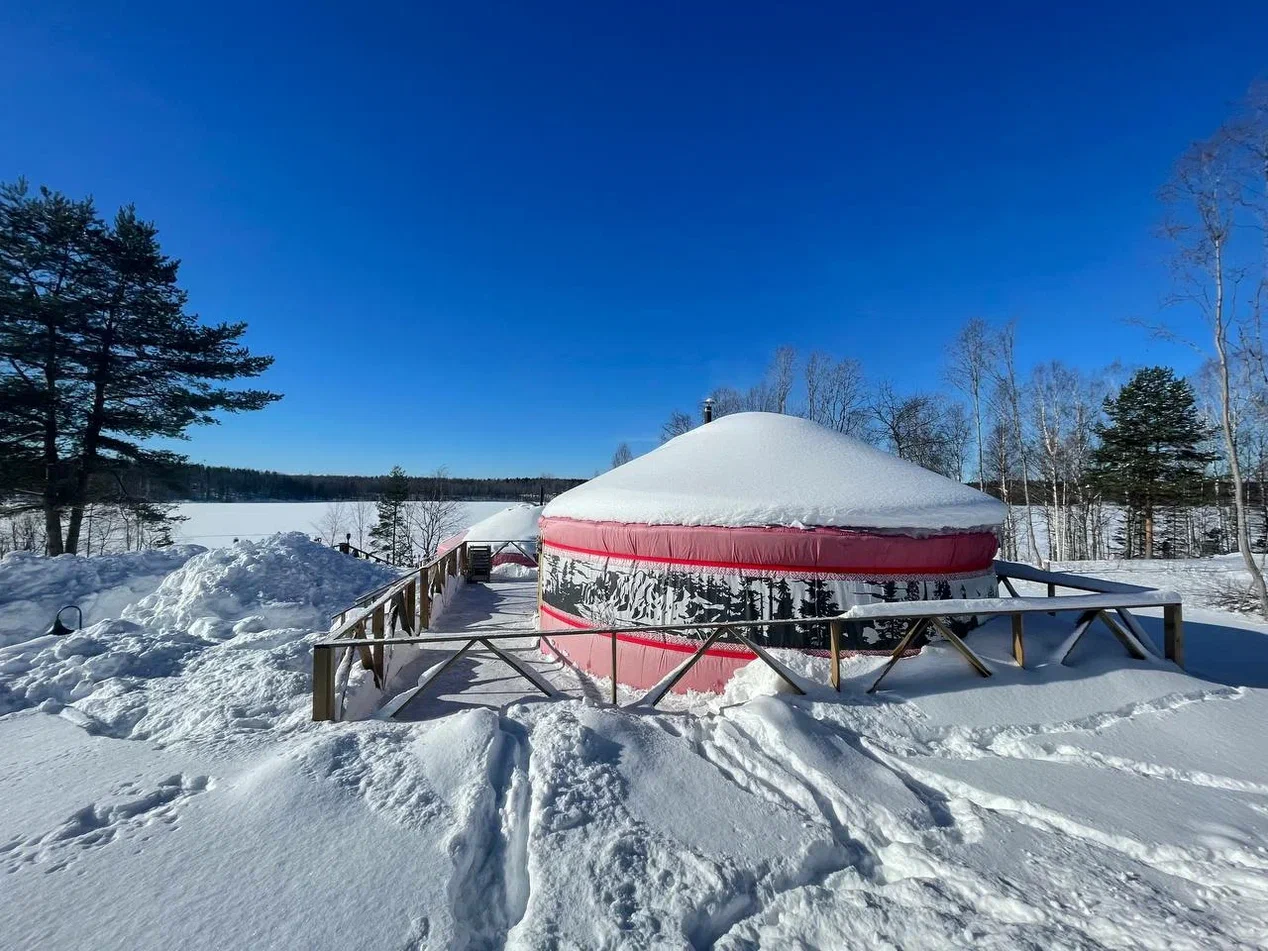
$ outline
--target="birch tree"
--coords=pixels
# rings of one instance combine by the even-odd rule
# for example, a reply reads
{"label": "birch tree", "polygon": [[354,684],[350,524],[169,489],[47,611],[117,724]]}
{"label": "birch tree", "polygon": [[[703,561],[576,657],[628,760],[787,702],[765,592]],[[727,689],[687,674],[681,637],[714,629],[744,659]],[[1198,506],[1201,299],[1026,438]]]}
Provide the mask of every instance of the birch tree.
{"label": "birch tree", "polygon": [[1227,459],[1237,521],[1237,542],[1263,615],[1268,619],[1268,587],[1250,546],[1247,505],[1234,416],[1232,382],[1233,347],[1238,326],[1237,294],[1247,274],[1230,253],[1242,193],[1230,160],[1230,144],[1227,136],[1221,135],[1209,141],[1194,144],[1180,159],[1162,195],[1168,211],[1164,232],[1175,248],[1171,267],[1176,286],[1170,302],[1187,305],[1203,317],[1214,353],[1219,405],[1219,423]]}

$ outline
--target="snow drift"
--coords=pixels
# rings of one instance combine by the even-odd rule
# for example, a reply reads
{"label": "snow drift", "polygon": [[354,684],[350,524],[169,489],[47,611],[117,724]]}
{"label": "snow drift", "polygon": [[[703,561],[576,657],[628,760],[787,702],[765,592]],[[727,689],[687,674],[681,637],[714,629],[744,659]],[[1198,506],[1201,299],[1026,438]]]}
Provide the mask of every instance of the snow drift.
{"label": "snow drift", "polygon": [[[88,557],[73,555],[49,557],[28,552],[12,552],[0,559],[0,646],[34,637],[46,630],[58,609],[67,604],[76,604],[83,610],[85,624],[116,616],[123,608],[153,591],[168,574],[205,549],[190,544],[154,550]],[[64,620],[73,622],[75,617],[72,611]]]}

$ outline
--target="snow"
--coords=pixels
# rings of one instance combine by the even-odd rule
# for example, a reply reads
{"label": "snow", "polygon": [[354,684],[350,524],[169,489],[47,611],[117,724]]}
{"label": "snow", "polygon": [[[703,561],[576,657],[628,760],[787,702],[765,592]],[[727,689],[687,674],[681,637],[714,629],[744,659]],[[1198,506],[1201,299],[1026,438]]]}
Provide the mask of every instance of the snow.
{"label": "snow", "polygon": [[[840,695],[826,686],[827,661],[788,651],[774,653],[808,684],[807,696],[790,695],[764,664],[745,667],[722,696],[674,698],[661,710],[609,708],[594,683],[558,700],[543,699],[489,657],[470,654],[448,669],[434,693],[407,706],[404,723],[365,718],[334,724],[309,722],[310,647],[339,601],[381,584],[392,572],[290,535],[191,556],[129,604],[67,639],[35,637],[0,649],[0,948],[80,948],[707,948],[1250,948],[1268,945],[1268,649],[1268,624],[1185,605],[1192,672],[1131,660],[1109,632],[1093,626],[1064,666],[1043,660],[1071,628],[1073,613],[1027,618],[1028,669],[1013,665],[1008,619],[993,619],[968,637],[996,674],[983,681],[942,641],[896,666],[878,695],[865,694],[884,658],[846,658]],[[447,590],[438,631],[527,631],[536,594],[531,579]],[[60,586],[88,576],[45,558],[22,569],[24,602],[57,601]],[[400,667],[394,688],[403,690],[445,656],[431,650]],[[1186,568],[1140,567],[1149,584],[1182,589]],[[573,674],[539,654],[533,664],[560,684]],[[1140,623],[1160,642],[1160,612],[1142,609]],[[103,576],[104,591],[119,590],[128,574]]]}
{"label": "snow", "polygon": [[[28,552],[12,552],[0,558],[0,646],[28,639],[48,629],[56,612],[65,605],[74,604],[82,608],[85,625],[117,615],[122,609],[155,589],[167,575],[204,549],[194,546],[174,546],[164,549],[94,557],[67,555],[50,558]],[[72,611],[62,617],[67,626],[77,624],[78,616]]]}
{"label": "snow", "polygon": [[1005,506],[985,494],[802,418],[770,413],[731,414],[677,437],[650,452],[558,496],[546,506],[544,516],[625,523],[736,526],[831,526],[921,533],[945,530],[995,529],[1004,519]]}
{"label": "snow", "polygon": [[506,508],[473,524],[465,533],[464,539],[469,542],[496,542],[515,541],[535,543],[539,533],[538,522],[543,510],[542,506],[523,504]]}

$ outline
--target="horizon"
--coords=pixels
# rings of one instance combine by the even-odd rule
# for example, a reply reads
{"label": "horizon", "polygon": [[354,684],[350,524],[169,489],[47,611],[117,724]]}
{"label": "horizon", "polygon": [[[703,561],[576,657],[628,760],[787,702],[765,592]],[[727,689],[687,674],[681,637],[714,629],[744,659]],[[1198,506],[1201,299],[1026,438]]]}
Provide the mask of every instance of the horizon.
{"label": "horizon", "polygon": [[859,358],[871,385],[888,380],[902,391],[943,391],[941,353],[968,317],[1016,321],[1019,366],[1060,359],[1080,369],[1163,364],[1189,376],[1200,361],[1184,344],[1156,339],[1128,321],[1170,319],[1183,334],[1195,331],[1192,314],[1161,311],[1168,286],[1157,192],[1187,144],[1212,133],[1253,81],[1268,76],[1268,8],[1247,3],[1194,31],[1189,7],[1161,5],[1144,17],[1085,6],[1054,11],[761,10],[753,6],[648,7],[621,12],[564,4],[530,12],[507,8],[330,11],[301,8],[108,11],[77,4],[0,12],[0,69],[20,94],[0,107],[13,134],[0,145],[0,177],[96,198],[103,215],[130,201],[159,227],[164,251],[180,259],[191,308],[209,322],[246,320],[251,350],[277,358],[260,383],[285,395],[280,404],[192,431],[188,462],[313,476],[446,469],[470,478],[567,471],[582,479],[605,469],[620,442],[639,454],[659,444],[660,425],[676,409],[699,419],[699,403],[714,387],[754,384],[778,345]]}

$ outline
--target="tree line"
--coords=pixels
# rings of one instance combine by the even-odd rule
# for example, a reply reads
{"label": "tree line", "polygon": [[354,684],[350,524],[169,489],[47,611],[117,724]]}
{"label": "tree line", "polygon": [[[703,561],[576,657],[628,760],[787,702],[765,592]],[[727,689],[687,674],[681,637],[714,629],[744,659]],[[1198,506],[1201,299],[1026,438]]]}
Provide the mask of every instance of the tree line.
{"label": "tree line", "polygon": [[[1023,368],[1017,364],[1015,323],[971,318],[957,332],[944,358],[943,388],[927,390],[901,389],[888,380],[869,380],[859,360],[817,351],[801,356],[791,346],[777,348],[762,378],[748,387],[722,386],[711,392],[714,416],[743,411],[794,413],[869,442],[956,480],[970,482],[1011,504],[1000,542],[1005,556],[1052,560],[1241,552],[1259,606],[1268,615],[1268,595],[1255,553],[1268,547],[1268,377],[1263,330],[1268,300],[1268,84],[1256,84],[1236,112],[1208,138],[1182,153],[1161,193],[1161,235],[1169,246],[1172,283],[1162,300],[1179,318],[1203,328],[1204,336],[1188,340],[1166,323],[1140,325],[1144,332],[1186,342],[1204,357],[1190,379],[1178,381],[1168,368],[1144,368],[1132,374],[1119,362],[1091,372],[1054,360]],[[663,423],[662,439],[674,438],[698,423],[696,417],[679,409]]]}

